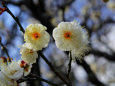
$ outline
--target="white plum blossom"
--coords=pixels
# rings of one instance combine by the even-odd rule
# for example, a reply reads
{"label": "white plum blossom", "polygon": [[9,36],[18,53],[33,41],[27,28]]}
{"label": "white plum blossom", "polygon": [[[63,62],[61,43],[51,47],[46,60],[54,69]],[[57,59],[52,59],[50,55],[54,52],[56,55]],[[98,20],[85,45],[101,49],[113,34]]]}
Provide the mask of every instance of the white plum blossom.
{"label": "white plum blossom", "polygon": [[83,55],[84,55],[85,52],[89,50],[88,43],[89,43],[87,33],[88,32],[84,30],[86,29],[82,29],[82,28],[78,22],[76,21],[72,21],[74,22],[61,22],[53,31],[53,36],[55,40],[56,46],[63,51],[71,51],[73,59],[75,59],[76,56],[78,59]]}
{"label": "white plum blossom", "polygon": [[20,67],[19,63],[17,62],[19,61],[12,61],[12,62],[5,66],[2,66],[1,68],[1,72],[6,76],[11,79],[17,80],[21,78],[23,75],[23,73],[24,69]]}
{"label": "white plum blossom", "polygon": [[17,82],[15,80],[11,79],[6,76],[0,71],[0,86],[18,86]]}
{"label": "white plum blossom", "polygon": [[36,50],[36,51],[41,50],[43,50],[41,49],[47,47],[47,46],[49,42],[50,38],[49,34],[46,32],[47,28],[41,24],[31,24],[26,28],[25,32],[24,37],[26,44],[26,45],[28,48]]}
{"label": "white plum blossom", "polygon": [[30,49],[24,46],[22,46],[20,50],[20,52],[22,60],[23,60],[27,63],[31,64],[36,62],[36,59],[38,56],[37,52],[32,49]]}

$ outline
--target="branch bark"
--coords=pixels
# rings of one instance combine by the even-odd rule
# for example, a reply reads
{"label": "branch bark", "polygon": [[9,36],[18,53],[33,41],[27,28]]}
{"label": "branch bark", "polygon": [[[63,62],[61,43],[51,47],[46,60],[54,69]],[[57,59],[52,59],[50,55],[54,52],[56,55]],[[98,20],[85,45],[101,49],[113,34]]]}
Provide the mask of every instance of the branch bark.
{"label": "branch bark", "polygon": [[24,33],[25,32],[24,29],[20,23],[18,18],[14,16],[12,12],[11,12],[7,6],[5,1],[2,2],[3,7],[5,7],[7,12],[10,14],[19,26],[21,31]]}
{"label": "branch bark", "polygon": [[50,68],[62,81],[68,86],[71,86],[67,83],[69,82],[61,75],[57,72],[53,66],[43,54],[39,51],[38,53],[39,53],[43,60],[47,63]]}
{"label": "branch bark", "polygon": [[78,60],[76,60],[76,63],[84,68],[88,75],[88,77],[89,81],[97,86],[106,86],[106,85],[99,81],[95,74],[94,73],[91,69],[89,65],[87,64],[85,60],[81,60],[83,61],[81,62]]}
{"label": "branch bark", "polygon": [[[37,80],[42,81],[51,85],[52,86],[60,86],[58,84],[52,83],[52,82],[42,78],[41,77],[34,74],[31,74],[27,77],[23,78],[19,80],[18,79],[18,83],[25,82],[23,81],[28,81]],[[32,86],[33,86],[33,85],[32,84]]]}
{"label": "branch bark", "polygon": [[105,58],[106,59],[110,61],[115,62],[115,53],[111,54],[113,55],[108,54],[105,52],[104,52],[97,50],[91,50],[90,53],[96,56]]}

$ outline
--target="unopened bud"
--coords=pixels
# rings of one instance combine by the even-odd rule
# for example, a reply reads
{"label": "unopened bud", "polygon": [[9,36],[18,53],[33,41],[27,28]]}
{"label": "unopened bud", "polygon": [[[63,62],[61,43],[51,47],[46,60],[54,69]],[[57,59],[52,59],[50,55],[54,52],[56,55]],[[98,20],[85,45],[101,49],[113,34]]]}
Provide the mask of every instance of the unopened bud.
{"label": "unopened bud", "polygon": [[28,64],[26,62],[22,60],[20,64],[20,67],[23,68]]}

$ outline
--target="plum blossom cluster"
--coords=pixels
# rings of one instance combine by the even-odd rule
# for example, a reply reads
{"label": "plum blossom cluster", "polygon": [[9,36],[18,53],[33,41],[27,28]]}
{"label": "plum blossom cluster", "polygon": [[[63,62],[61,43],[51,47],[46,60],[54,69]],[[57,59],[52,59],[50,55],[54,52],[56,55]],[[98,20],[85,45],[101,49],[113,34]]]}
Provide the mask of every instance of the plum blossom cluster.
{"label": "plum blossom cluster", "polygon": [[[81,60],[84,54],[89,50],[88,43],[89,43],[88,38],[87,31],[84,29],[83,28],[77,21],[73,21],[71,22],[61,22],[53,31],[53,37],[55,40],[56,46],[63,51],[70,51],[72,55],[73,60],[75,60],[77,58],[79,60]],[[46,47],[47,47],[49,42],[50,38],[49,34],[46,32],[47,28],[41,24],[31,24],[26,28],[24,36],[25,43],[22,45],[21,50],[20,52],[22,56],[21,56],[24,61],[30,64],[32,64],[36,62],[36,58],[38,57],[37,51],[40,50],[41,50]]]}
{"label": "plum blossom cluster", "polygon": [[38,57],[38,53],[36,52],[39,50],[43,50],[41,49],[47,47],[48,43],[50,39],[50,37],[48,33],[46,32],[47,28],[44,26],[40,24],[32,24],[28,26],[25,31],[24,38],[25,42],[21,47],[20,51],[21,57],[23,59],[16,61],[12,61],[8,59],[10,58],[6,59],[5,57],[1,57],[0,60],[0,70],[1,68],[0,75],[0,86],[18,86],[17,80],[21,79],[22,77],[26,76],[31,72],[32,64],[36,62],[36,58]]}
{"label": "plum blossom cluster", "polygon": [[32,66],[28,64],[23,61],[20,60],[16,61],[10,61],[4,57],[1,57],[0,60],[0,70],[1,68],[0,75],[0,86],[18,86],[17,80],[21,79],[23,76],[27,76],[30,72]]}
{"label": "plum blossom cluster", "polygon": [[47,47],[50,39],[50,35],[46,32],[47,28],[41,24],[31,24],[26,28],[24,36],[25,43],[21,46],[20,52],[22,60],[24,60],[26,63],[31,64],[35,63],[36,61],[37,56],[38,58],[38,53],[37,52],[38,50],[42,50],[43,48]]}
{"label": "plum blossom cluster", "polygon": [[[47,30],[47,28],[41,24],[30,24],[26,29],[24,34],[24,38],[25,42],[20,48],[21,60],[17,61],[10,61],[3,57],[1,58],[0,63],[1,70],[0,73],[0,86],[16,86],[18,85],[16,81],[20,79],[24,76],[26,76],[30,73],[31,69],[33,63],[36,63],[36,59],[38,58],[38,51],[43,49],[43,48],[47,47],[50,40],[50,36],[46,30]],[[74,22],[61,22],[53,31],[53,37],[55,40],[56,45],[60,50],[65,51],[70,51],[72,54],[73,61],[76,58],[80,60],[81,58],[85,53],[85,52],[89,50],[88,43],[89,43],[87,33],[87,31],[81,27],[79,23],[76,21],[72,21]]]}

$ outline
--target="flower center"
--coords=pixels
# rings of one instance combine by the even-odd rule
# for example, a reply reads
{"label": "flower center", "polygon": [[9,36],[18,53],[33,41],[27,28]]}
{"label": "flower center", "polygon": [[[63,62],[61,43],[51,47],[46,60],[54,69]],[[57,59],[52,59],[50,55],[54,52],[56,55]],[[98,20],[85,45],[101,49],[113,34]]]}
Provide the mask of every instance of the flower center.
{"label": "flower center", "polygon": [[29,50],[29,53],[32,54],[33,52],[33,50]]}
{"label": "flower center", "polygon": [[68,31],[64,33],[64,38],[66,39],[70,39],[72,34],[70,34],[72,33]]}
{"label": "flower center", "polygon": [[41,35],[39,34],[41,33],[36,32],[32,34],[33,39],[37,40],[38,39],[39,39]]}

